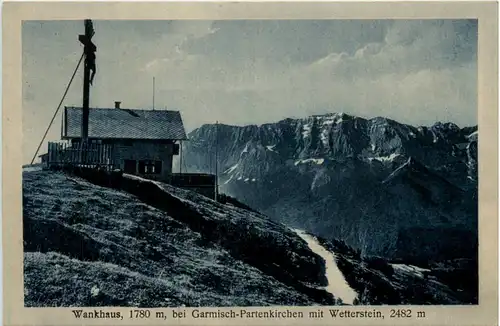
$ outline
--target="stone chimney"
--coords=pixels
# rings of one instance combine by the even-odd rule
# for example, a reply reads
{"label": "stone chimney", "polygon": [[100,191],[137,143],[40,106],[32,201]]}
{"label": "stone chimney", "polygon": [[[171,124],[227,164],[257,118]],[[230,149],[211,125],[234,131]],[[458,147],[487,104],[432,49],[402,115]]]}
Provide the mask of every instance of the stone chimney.
{"label": "stone chimney", "polygon": [[120,106],[121,102],[119,101],[115,101],[115,107],[116,109],[120,109]]}

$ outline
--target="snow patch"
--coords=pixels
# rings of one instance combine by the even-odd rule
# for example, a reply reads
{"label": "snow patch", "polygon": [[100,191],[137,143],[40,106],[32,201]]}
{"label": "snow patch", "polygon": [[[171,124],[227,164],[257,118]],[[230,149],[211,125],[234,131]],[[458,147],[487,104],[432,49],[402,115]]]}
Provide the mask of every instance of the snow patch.
{"label": "snow patch", "polygon": [[324,128],[321,133],[320,137],[322,142],[325,147],[328,147],[329,143],[328,133],[329,133],[328,129],[326,128]]}
{"label": "snow patch", "polygon": [[248,142],[245,146],[245,147],[241,153],[240,155],[246,153],[250,152],[249,151],[248,146]]}
{"label": "snow patch", "polygon": [[245,178],[244,181],[247,182],[249,181],[249,178]]}
{"label": "snow patch", "polygon": [[323,117],[322,125],[328,125],[337,124],[343,122],[343,113],[334,113],[334,114]]}
{"label": "snow patch", "polygon": [[267,150],[274,152],[277,152],[273,149],[277,146],[275,145],[270,145],[266,146]]}
{"label": "snow patch", "polygon": [[388,156],[370,157],[367,159],[371,161],[374,160],[376,160],[382,162],[382,163],[387,162],[391,162],[397,157],[401,155],[399,154],[393,153]]}
{"label": "snow patch", "polygon": [[371,150],[374,151],[375,151],[376,147],[376,145],[375,144],[371,144]]}
{"label": "snow patch", "polygon": [[301,230],[294,229],[293,231],[306,242],[311,250],[312,251],[317,254],[325,260],[325,275],[328,281],[328,285],[324,289],[336,298],[340,298],[344,304],[352,304],[357,296],[357,294],[348,284],[344,276],[338,267],[335,258],[335,254],[327,250],[319,243],[317,239],[307,234]]}
{"label": "snow patch", "polygon": [[431,130],[431,132],[433,136],[433,143],[437,143],[438,139],[438,138],[435,132]]}
{"label": "snow patch", "polygon": [[397,264],[391,264],[393,268],[407,274],[411,274],[420,278],[424,278],[424,272],[430,272],[430,270],[428,269],[421,268],[413,265]]}
{"label": "snow patch", "polygon": [[395,177],[399,172],[399,171],[403,169],[411,163],[411,156],[406,162],[394,170],[382,183],[384,184],[386,183]]}
{"label": "snow patch", "polygon": [[471,140],[477,139],[478,135],[478,131],[476,131],[472,133],[466,137],[466,138],[470,140],[473,139]]}
{"label": "snow patch", "polygon": [[313,162],[318,165],[320,165],[324,163],[324,159],[322,158],[317,159],[313,158],[308,158],[310,159],[300,159],[296,161],[295,161],[294,165],[296,166],[300,164],[304,164],[308,163]]}
{"label": "snow patch", "polygon": [[233,175],[231,175],[229,179],[224,182],[224,184],[228,184],[233,178]]}
{"label": "snow patch", "polygon": [[252,178],[251,181],[254,182],[257,180],[254,178]]}
{"label": "snow patch", "polygon": [[310,136],[311,132],[311,125],[307,124],[305,124],[304,126],[303,124],[303,129],[302,134],[303,138],[305,138],[309,136]]}
{"label": "snow patch", "polygon": [[238,166],[238,163],[229,168],[225,171],[224,170],[223,174],[229,174],[233,172]]}

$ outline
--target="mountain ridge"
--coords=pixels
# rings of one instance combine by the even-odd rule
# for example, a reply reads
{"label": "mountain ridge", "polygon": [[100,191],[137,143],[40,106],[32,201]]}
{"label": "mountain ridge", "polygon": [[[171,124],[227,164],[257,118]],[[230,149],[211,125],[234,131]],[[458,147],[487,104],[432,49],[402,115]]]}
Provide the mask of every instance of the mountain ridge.
{"label": "mountain ridge", "polygon": [[[366,119],[344,114],[333,113],[297,119],[290,118],[257,126],[204,125],[189,134],[190,141],[185,144],[183,160],[189,171],[214,172],[215,163],[214,150],[217,143],[218,163],[220,168],[219,183],[222,191],[281,222],[306,229],[331,239],[338,238],[368,254],[383,255],[394,258],[395,253],[403,252],[393,246],[402,245],[400,230],[426,225],[458,227],[470,233],[470,242],[475,243],[477,236],[477,126],[459,128],[456,124],[438,122],[429,127],[416,127],[381,117]],[[404,178],[388,183],[389,175],[410,161],[415,167],[405,170]],[[374,224],[371,244],[366,244],[367,233]]]}

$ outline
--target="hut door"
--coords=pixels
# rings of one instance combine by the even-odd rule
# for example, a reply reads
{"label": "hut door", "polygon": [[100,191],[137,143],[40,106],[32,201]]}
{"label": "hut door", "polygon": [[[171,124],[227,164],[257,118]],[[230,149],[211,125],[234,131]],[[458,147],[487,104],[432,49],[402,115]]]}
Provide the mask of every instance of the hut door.
{"label": "hut door", "polygon": [[134,160],[124,160],[124,172],[126,173],[135,174],[136,172],[136,161]]}

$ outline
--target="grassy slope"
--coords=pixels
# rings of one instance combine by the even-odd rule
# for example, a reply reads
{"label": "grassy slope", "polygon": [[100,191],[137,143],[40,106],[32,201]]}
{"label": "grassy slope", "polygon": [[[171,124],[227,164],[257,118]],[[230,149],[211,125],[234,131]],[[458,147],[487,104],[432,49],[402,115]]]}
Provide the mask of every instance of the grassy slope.
{"label": "grassy slope", "polygon": [[[163,210],[157,209],[126,193],[94,185],[77,178],[69,178],[60,173],[42,171],[24,173],[23,194],[24,219],[25,306],[105,306],[109,305],[136,306],[190,306],[269,305],[273,304],[298,305],[312,305],[311,298],[261,271],[262,267],[257,268],[237,257],[253,255],[252,248],[239,247],[240,256],[230,250],[238,240],[214,241],[201,232],[195,231],[184,222],[173,218]],[[296,247],[294,251],[289,253],[299,265],[316,266],[318,258],[308,251],[305,244],[293,238],[293,232],[285,232],[282,227],[256,214],[247,215],[244,210],[215,203],[194,204],[201,199],[196,195],[178,190],[177,197],[214,220],[226,221],[258,230],[262,241],[283,242],[283,247]],[[245,216],[251,223],[243,223]],[[193,198],[182,199],[188,195]]]}
{"label": "grassy slope", "polygon": [[[256,212],[215,202],[197,194],[159,183],[144,182],[130,177],[122,178],[115,186],[128,192],[97,186],[81,179],[52,172],[41,171],[24,173],[23,193],[24,221],[25,305],[30,306],[133,306],[150,307],[173,306],[232,306],[333,304],[334,298],[315,287],[325,285],[323,260],[308,249],[305,242],[283,225],[273,222]],[[474,284],[468,275],[446,270],[446,265],[437,273],[434,268],[425,279],[396,270],[383,261],[365,261],[354,251],[338,242],[331,243],[320,238],[325,247],[337,253],[337,261],[348,282],[360,295],[359,304],[451,304],[477,302],[473,297],[477,290],[469,290],[456,280]]]}

